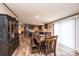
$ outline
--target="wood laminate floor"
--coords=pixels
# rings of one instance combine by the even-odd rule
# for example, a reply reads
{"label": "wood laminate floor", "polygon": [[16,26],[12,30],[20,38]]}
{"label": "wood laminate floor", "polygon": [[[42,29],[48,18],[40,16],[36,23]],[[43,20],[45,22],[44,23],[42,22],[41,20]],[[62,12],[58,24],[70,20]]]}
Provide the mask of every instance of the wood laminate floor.
{"label": "wood laminate floor", "polygon": [[[14,52],[12,56],[45,56],[43,53],[42,55],[37,53],[31,54],[30,42],[30,38],[25,38],[21,35],[20,37],[19,35],[19,40],[20,42],[18,47]],[[56,54],[56,56],[78,56],[79,54],[78,54],[74,52],[72,52],[70,53],[62,49],[61,47],[57,45]],[[52,53],[47,56],[53,56],[53,53]]]}

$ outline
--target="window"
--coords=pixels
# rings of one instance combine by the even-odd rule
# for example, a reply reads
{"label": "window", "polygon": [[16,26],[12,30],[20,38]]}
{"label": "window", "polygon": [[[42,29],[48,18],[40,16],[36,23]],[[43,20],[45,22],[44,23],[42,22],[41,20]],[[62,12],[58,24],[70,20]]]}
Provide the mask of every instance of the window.
{"label": "window", "polygon": [[54,23],[54,35],[58,35],[58,42],[59,42],[64,45],[70,48],[75,49],[75,18],[67,18],[67,19],[59,21]]}

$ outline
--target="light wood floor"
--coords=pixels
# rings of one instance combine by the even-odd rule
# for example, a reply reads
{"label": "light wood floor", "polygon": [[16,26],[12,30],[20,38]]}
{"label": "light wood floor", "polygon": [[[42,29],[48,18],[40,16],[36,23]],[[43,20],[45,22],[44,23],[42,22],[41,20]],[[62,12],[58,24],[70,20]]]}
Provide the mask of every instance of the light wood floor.
{"label": "light wood floor", "polygon": [[[20,37],[19,35],[19,40],[20,42],[18,47],[14,52],[12,56],[44,56],[44,54],[42,54],[42,55],[37,53],[31,54],[30,39],[31,38],[25,38],[21,35]],[[70,53],[64,50],[58,45],[57,44],[56,55],[57,56],[78,56],[78,54],[74,53],[75,52]],[[47,55],[49,56],[53,56],[53,52],[52,54]]]}

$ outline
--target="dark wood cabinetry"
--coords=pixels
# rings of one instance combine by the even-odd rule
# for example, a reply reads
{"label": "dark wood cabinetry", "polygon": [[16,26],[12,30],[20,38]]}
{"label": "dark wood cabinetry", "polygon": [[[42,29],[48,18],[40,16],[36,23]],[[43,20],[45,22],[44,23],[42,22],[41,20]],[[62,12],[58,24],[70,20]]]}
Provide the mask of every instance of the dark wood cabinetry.
{"label": "dark wood cabinetry", "polygon": [[14,18],[10,16],[2,14],[0,14],[0,56],[8,56],[12,55],[12,54],[18,46],[19,42],[18,31],[18,21]]}

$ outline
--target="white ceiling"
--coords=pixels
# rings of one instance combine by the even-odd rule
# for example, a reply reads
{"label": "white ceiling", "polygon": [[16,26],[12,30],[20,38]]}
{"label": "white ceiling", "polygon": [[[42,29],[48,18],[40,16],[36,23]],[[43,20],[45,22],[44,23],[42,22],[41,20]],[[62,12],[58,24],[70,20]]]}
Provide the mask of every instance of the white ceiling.
{"label": "white ceiling", "polygon": [[6,3],[7,6],[13,11],[14,11],[14,13],[18,15],[20,19],[20,23],[21,22],[29,24],[36,24],[37,25],[47,23],[61,18],[74,14],[79,12],[79,3]]}

